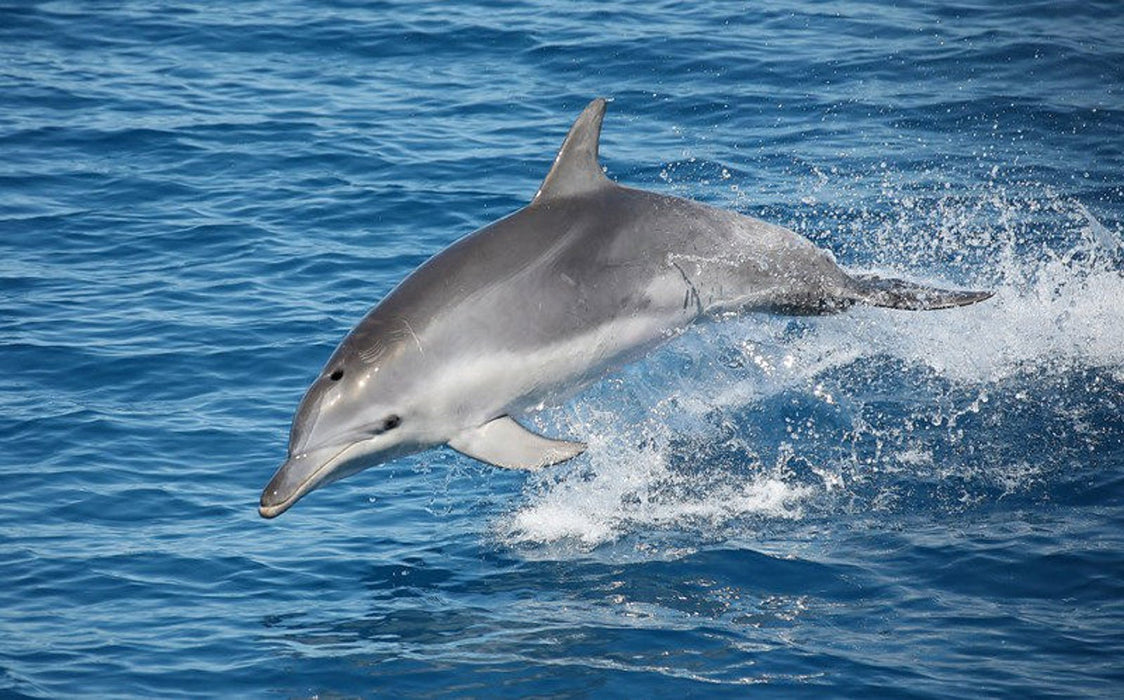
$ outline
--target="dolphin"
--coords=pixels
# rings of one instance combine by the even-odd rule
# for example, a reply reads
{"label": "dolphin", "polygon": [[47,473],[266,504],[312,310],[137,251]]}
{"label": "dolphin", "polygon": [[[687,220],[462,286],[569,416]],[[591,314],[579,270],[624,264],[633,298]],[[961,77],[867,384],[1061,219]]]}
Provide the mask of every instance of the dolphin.
{"label": "dolphin", "polygon": [[516,420],[684,332],[694,321],[753,309],[815,315],[839,310],[857,303],[901,309],[940,309],[975,303],[991,296],[991,292],[941,289],[902,280],[848,273],[837,265],[832,254],[786,228],[689,200],[621,186],[606,177],[597,156],[606,99],[594,99],[574,122],[539,190],[527,206],[453,243],[417,268],[367,314],[342,341],[301,400],[291,426],[287,457],[261,494],[259,514],[275,518],[314,489],[388,460],[444,444],[467,456],[502,468],[533,470],[568,460],[585,451],[584,443],[536,434]]}

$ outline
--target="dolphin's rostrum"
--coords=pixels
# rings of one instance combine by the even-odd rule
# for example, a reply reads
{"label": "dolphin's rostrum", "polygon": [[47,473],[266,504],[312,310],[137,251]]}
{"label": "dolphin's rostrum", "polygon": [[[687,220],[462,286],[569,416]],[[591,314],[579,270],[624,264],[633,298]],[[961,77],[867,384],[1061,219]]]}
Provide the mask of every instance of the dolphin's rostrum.
{"label": "dolphin's rostrum", "polygon": [[937,309],[970,304],[991,296],[989,292],[944,290],[893,279],[847,274],[829,253],[788,229],[688,200],[619,186],[606,177],[598,162],[598,142],[606,101],[597,98],[578,116],[540,188],[528,206],[453,243],[410,274],[346,336],[301,401],[291,427],[288,457],[262,492],[259,513],[274,518],[313,489],[401,455],[444,444],[474,458],[505,468],[534,469],[568,460],[586,449],[582,443],[545,437],[525,429],[514,418],[679,334],[699,317],[755,309],[821,314],[861,303],[905,309]]}

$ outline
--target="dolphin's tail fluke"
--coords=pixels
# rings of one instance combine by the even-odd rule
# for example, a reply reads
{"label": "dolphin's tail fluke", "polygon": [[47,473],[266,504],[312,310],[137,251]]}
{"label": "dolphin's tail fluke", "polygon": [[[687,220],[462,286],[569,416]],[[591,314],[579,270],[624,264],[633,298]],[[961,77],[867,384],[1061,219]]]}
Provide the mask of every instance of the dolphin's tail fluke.
{"label": "dolphin's tail fluke", "polygon": [[882,277],[866,274],[849,274],[852,285],[850,291],[855,302],[877,306],[908,310],[930,310],[964,306],[988,299],[995,293],[991,291],[953,290],[931,287],[900,279]]}

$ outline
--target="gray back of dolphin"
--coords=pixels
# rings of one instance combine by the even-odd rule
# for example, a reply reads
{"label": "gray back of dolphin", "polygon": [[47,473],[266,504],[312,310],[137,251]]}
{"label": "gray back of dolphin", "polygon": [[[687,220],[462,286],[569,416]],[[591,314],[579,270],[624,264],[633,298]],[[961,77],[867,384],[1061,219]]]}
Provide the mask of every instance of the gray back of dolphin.
{"label": "gray back of dolphin", "polygon": [[990,293],[937,289],[903,281],[847,274],[829,253],[788,229],[688,200],[620,186],[607,178],[598,163],[598,142],[606,102],[600,98],[589,105],[573,125],[539,191],[528,206],[454,243],[414,271],[350,331],[306,394],[293,420],[288,458],[262,494],[261,515],[273,518],[312,489],[393,457],[445,443],[470,456],[502,467],[532,469],[574,457],[585,448],[581,443],[551,439],[529,432],[512,418],[598,376],[681,332],[698,317],[755,308],[801,313],[823,313],[862,303],[906,309],[935,309],[968,304],[987,298]]}

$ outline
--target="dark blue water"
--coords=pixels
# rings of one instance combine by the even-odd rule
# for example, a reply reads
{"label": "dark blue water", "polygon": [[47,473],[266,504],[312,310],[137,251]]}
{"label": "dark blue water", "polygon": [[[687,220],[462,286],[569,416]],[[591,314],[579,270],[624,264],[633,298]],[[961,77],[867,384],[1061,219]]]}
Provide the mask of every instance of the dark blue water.
{"label": "dark blue water", "polygon": [[[653,696],[910,697],[1119,695],[1124,684],[1124,9],[1118,2],[959,3],[363,3],[359,2],[123,3],[11,2],[0,10],[0,695],[21,696]],[[869,308],[824,318],[755,315],[703,327],[532,420],[545,431],[590,442],[582,458],[536,475],[499,471],[442,449],[399,460],[316,492],[275,522],[257,517],[257,496],[284,454],[289,420],[300,396],[342,335],[405,274],[448,243],[530,200],[575,114],[595,95],[612,97],[601,152],[610,175],[627,184],[693,198],[792,226],[855,267],[997,290],[988,303],[928,315]]]}

